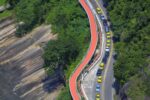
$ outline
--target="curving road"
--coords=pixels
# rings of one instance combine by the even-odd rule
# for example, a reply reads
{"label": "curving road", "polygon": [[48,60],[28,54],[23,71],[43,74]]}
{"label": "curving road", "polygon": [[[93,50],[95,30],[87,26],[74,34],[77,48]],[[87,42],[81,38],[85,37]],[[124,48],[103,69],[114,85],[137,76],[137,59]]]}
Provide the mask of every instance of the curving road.
{"label": "curving road", "polygon": [[77,67],[72,75],[69,80],[69,84],[70,90],[73,100],[80,100],[80,95],[78,94],[77,85],[77,79],[84,68],[88,63],[92,57],[95,51],[97,45],[98,39],[98,35],[96,29],[97,31],[96,24],[93,13],[92,12],[88,5],[86,4],[85,0],[79,0],[80,3],[85,10],[88,16],[90,24],[91,36],[91,41],[90,46],[87,53],[85,57],[79,66]]}
{"label": "curving road", "polygon": [[[93,11],[94,15],[96,16],[96,20],[98,25],[97,25],[100,31],[99,33],[101,33],[98,35],[102,36],[100,38],[100,45],[101,45],[99,49],[100,49],[100,55],[99,57],[94,63],[91,70],[89,70],[89,72],[84,78],[82,81],[83,81],[81,85],[83,93],[84,93],[84,98],[85,96],[86,100],[95,100],[95,96],[96,94],[95,89],[97,80],[95,79],[97,78],[96,75],[97,69],[99,68],[99,64],[101,61],[104,55],[105,51],[105,46],[106,42],[105,35],[105,31],[102,23],[100,19],[98,13],[97,15],[96,10],[97,6],[95,2],[93,1],[86,0],[87,2],[87,3]],[[93,5],[94,2],[94,7]]]}
{"label": "curving road", "polygon": [[[104,100],[113,100],[113,92],[112,88],[113,80],[113,63],[114,61],[112,56],[113,48],[113,42],[111,42],[110,56],[106,65],[105,68],[104,72],[102,73],[103,77],[103,81],[101,85],[101,99]],[[95,100],[95,96],[96,94],[95,90],[96,86],[96,74],[97,70],[99,67],[99,63],[96,63],[102,61],[101,60],[100,58],[99,60],[95,61],[95,64],[92,65],[93,69],[89,71],[89,73],[84,77],[83,82],[81,85],[82,89],[83,92],[86,99],[87,100]],[[102,9],[103,15],[104,15],[106,19],[107,18],[106,14],[106,10],[103,6],[103,4],[102,0],[85,0],[90,3],[87,4],[90,5],[91,9],[96,11],[97,6],[98,7]],[[98,21],[100,29],[101,27],[102,34],[103,36],[104,30],[103,25],[100,24],[103,24],[99,21]],[[105,49],[101,48],[101,50],[105,51]],[[100,20],[100,17],[98,17],[97,20]],[[104,54],[102,53],[101,57],[103,57]],[[106,39],[105,38],[104,39],[102,35],[102,40]],[[94,14],[97,15],[99,14]],[[105,42],[104,43],[105,45]]]}
{"label": "curving road", "polygon": [[[112,85],[113,85],[114,77],[113,67],[114,59],[112,55],[113,55],[113,40],[111,40],[112,42],[111,43],[110,56],[105,67],[105,69],[103,75],[102,90],[101,95],[102,93],[102,100],[113,100],[113,95],[114,91]],[[103,6],[103,1],[101,0],[94,0],[97,5],[97,6],[101,8],[105,17],[106,19],[107,17],[107,11]],[[110,37],[113,37],[113,34],[111,34],[112,36]],[[109,25],[109,22],[108,23]]]}

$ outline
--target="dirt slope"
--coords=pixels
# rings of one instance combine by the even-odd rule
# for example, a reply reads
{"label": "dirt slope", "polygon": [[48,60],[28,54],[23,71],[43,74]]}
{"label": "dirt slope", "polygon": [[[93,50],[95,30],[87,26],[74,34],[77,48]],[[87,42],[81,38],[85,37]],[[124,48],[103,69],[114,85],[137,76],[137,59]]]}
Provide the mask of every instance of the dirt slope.
{"label": "dirt slope", "polygon": [[15,22],[13,19],[9,19],[1,21],[0,22],[0,100],[55,100],[55,96],[60,92],[56,90],[60,87],[59,77],[60,76],[56,75],[49,77],[48,78],[43,67],[44,62],[42,58],[43,50],[42,46],[43,48],[49,39],[56,39],[56,35],[51,34],[50,25],[40,25],[42,26],[36,28],[29,34],[28,34],[22,38],[19,38],[15,37],[15,33],[16,29]]}

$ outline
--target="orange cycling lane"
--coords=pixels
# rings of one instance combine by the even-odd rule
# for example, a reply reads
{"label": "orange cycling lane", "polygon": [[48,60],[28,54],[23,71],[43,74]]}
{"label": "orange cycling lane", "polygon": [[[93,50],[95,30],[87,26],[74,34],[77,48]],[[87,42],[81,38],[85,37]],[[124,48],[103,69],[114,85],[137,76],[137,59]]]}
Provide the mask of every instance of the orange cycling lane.
{"label": "orange cycling lane", "polygon": [[85,0],[79,0],[80,3],[85,10],[88,16],[90,25],[91,37],[91,39],[90,46],[86,55],[79,66],[76,68],[74,72],[70,78],[69,83],[70,90],[73,100],[80,100],[80,96],[77,89],[77,79],[80,74],[84,68],[88,63],[92,57],[95,51],[97,45],[98,39],[98,35],[96,25],[95,18],[90,8],[87,4]]}

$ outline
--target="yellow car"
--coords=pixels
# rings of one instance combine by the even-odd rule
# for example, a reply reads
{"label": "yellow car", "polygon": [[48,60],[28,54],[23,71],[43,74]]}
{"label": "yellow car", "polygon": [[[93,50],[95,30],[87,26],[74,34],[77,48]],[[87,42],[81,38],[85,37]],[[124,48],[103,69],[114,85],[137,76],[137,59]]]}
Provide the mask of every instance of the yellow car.
{"label": "yellow car", "polygon": [[99,66],[102,67],[104,67],[104,63],[102,61]]}
{"label": "yellow car", "polygon": [[102,79],[102,76],[98,76],[99,79]]}
{"label": "yellow car", "polygon": [[98,83],[102,83],[102,80],[98,79],[97,81]]}
{"label": "yellow car", "polygon": [[106,35],[107,39],[111,37],[109,34],[107,37]]}
{"label": "yellow car", "polygon": [[100,13],[98,14],[102,13],[101,9],[99,8],[97,8],[97,13]]}
{"label": "yellow car", "polygon": [[100,98],[100,94],[98,92],[96,95],[96,98]]}
{"label": "yellow car", "polygon": [[102,76],[98,76],[98,79],[102,79]]}
{"label": "yellow car", "polygon": [[109,35],[112,33],[108,32],[105,34]]}
{"label": "yellow car", "polygon": [[96,96],[96,100],[100,100],[100,94],[97,93]]}
{"label": "yellow car", "polygon": [[100,65],[100,69],[104,69],[104,63],[102,63],[104,62],[100,63],[99,67]]}
{"label": "yellow car", "polygon": [[108,43],[105,45],[108,47],[110,47],[110,44]]}
{"label": "yellow car", "polygon": [[96,100],[100,100],[100,98],[96,98]]}
{"label": "yellow car", "polygon": [[99,76],[97,80],[98,83],[101,83],[102,81],[102,76]]}
{"label": "yellow car", "polygon": [[110,43],[110,39],[106,41],[108,42],[106,43]]}

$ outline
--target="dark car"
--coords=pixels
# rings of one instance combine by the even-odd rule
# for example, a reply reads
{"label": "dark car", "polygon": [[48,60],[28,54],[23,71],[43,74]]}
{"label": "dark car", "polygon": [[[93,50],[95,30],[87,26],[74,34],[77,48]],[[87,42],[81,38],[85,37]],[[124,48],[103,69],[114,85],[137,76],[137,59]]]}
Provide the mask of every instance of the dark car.
{"label": "dark car", "polygon": [[101,69],[98,69],[96,75],[99,76],[101,75],[102,71]]}
{"label": "dark car", "polygon": [[105,18],[103,21],[103,25],[106,26],[108,26],[107,21]]}
{"label": "dark car", "polygon": [[106,34],[108,31],[109,33],[109,28],[106,24],[105,29]]}
{"label": "dark car", "polygon": [[107,1],[106,3],[103,3],[103,7],[105,7],[105,9],[108,5]]}
{"label": "dark car", "polygon": [[105,54],[102,60],[106,65],[107,60],[109,56],[109,52],[105,52]]}
{"label": "dark car", "polygon": [[109,57],[109,52],[105,52],[105,56],[108,57]]}

